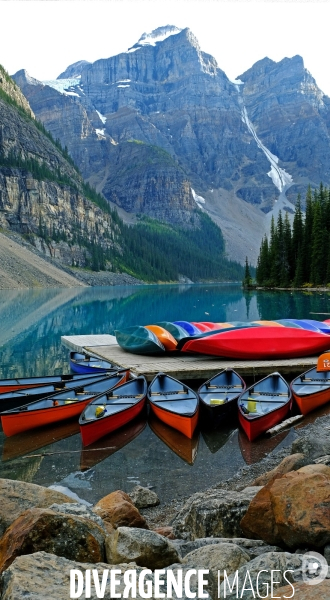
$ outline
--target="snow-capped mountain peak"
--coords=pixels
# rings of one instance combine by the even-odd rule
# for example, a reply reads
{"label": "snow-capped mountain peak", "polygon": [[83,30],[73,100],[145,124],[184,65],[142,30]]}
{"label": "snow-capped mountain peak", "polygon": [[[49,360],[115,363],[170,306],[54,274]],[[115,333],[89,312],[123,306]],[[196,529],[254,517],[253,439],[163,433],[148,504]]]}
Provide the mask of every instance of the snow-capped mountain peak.
{"label": "snow-capped mountain peak", "polygon": [[155,46],[156,43],[164,41],[166,38],[179,33],[183,30],[173,25],[165,25],[167,26],[162,26],[156,29],[149,33],[143,33],[143,34],[138,41],[133,47],[134,48],[144,46]]}

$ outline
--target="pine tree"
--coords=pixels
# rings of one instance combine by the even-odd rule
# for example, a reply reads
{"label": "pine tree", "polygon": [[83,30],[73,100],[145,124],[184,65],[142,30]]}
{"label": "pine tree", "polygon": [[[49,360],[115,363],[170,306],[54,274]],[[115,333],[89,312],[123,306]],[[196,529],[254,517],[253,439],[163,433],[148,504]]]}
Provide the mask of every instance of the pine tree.
{"label": "pine tree", "polygon": [[250,269],[248,261],[248,257],[246,255],[245,268],[245,273],[243,283],[243,287],[250,287],[252,283],[252,279],[250,271]]}
{"label": "pine tree", "polygon": [[303,242],[301,250],[302,256],[303,280],[305,282],[311,281],[311,257],[310,246],[312,237],[313,225],[313,201],[311,187],[309,186],[307,191],[306,198],[306,211],[305,218],[304,231]]}
{"label": "pine tree", "polygon": [[315,285],[321,285],[324,281],[325,276],[324,267],[324,244],[326,232],[324,230],[321,211],[321,205],[319,200],[315,200],[313,206],[313,226],[311,240],[311,276],[310,281]]}
{"label": "pine tree", "polygon": [[[293,281],[296,276],[296,273],[298,264],[298,260],[301,254],[302,250],[304,234],[304,224],[301,205],[301,198],[299,194],[297,199],[292,229],[291,261],[292,261],[290,272],[290,276]],[[300,260],[300,272],[302,264]],[[302,277],[302,272],[299,276]],[[301,280],[300,286],[303,282]]]}

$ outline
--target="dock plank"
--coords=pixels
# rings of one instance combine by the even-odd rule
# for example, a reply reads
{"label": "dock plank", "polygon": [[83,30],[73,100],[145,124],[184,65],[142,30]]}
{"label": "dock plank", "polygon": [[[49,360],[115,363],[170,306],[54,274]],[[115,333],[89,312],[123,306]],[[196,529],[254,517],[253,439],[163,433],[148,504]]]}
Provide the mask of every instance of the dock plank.
{"label": "dock plank", "polygon": [[117,343],[115,336],[104,334],[97,335],[62,336],[61,340],[64,345],[71,350],[88,353],[109,361],[123,368],[128,368],[136,375],[144,375],[149,382],[159,372],[163,372],[180,380],[195,379],[202,379],[207,380],[224,368],[231,368],[246,376],[263,377],[275,371],[279,371],[283,375],[295,376],[316,365],[318,356],[277,360],[262,360],[254,361],[226,359],[201,355],[189,355],[179,354],[172,356],[149,356],[132,354],[124,351]]}

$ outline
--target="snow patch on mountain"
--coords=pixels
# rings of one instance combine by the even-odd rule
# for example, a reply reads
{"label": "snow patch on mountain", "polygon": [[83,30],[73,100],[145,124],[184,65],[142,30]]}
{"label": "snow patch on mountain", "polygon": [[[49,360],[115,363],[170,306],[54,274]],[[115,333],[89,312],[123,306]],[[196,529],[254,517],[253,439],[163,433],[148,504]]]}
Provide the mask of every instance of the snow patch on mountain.
{"label": "snow patch on mountain", "polygon": [[96,112],[98,115],[103,124],[105,124],[107,120],[107,119],[108,118],[103,115],[97,110],[96,111]]}
{"label": "snow patch on mountain", "polygon": [[256,142],[258,147],[263,151],[271,166],[271,170],[267,174],[272,180],[274,184],[281,193],[283,191],[293,184],[293,180],[292,176],[283,169],[278,166],[278,157],[270,152],[264,145],[258,137],[254,128],[250,120],[249,120],[245,106],[243,106],[242,111],[242,120],[246,125]]}
{"label": "snow patch on mountain", "polygon": [[137,43],[128,49],[127,53],[134,52],[144,47],[149,46],[156,46],[156,44],[162,42],[169,37],[178,34],[183,30],[173,25],[166,25],[158,28],[149,33],[144,33],[140,38]]}
{"label": "snow patch on mountain", "polygon": [[51,87],[56,90],[60,93],[64,95],[69,95],[80,96],[75,90],[75,92],[70,88],[75,88],[80,85],[80,77],[78,78],[61,79],[42,81],[43,84]]}
{"label": "snow patch on mountain", "polygon": [[182,31],[182,29],[175,27],[177,26],[168,25],[166,26],[160,27],[154,30],[150,33],[144,33],[137,42],[136,46],[143,46],[150,45],[155,46],[157,42],[161,42],[172,35],[176,35]]}
{"label": "snow patch on mountain", "polygon": [[196,192],[191,187],[192,194],[195,201],[198,205],[203,204],[205,204],[205,199],[201,196],[196,194]]}

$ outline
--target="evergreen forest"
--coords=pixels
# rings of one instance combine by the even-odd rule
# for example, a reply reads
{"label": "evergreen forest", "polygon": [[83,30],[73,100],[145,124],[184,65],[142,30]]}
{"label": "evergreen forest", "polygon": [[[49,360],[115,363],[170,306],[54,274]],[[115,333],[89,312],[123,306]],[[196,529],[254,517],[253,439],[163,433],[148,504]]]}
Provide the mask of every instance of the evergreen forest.
{"label": "evergreen forest", "polygon": [[330,190],[321,183],[318,189],[312,191],[309,186],[305,201],[305,212],[303,211],[301,197],[298,195],[292,226],[287,211],[284,216],[280,210],[276,224],[272,218],[270,236],[263,238],[257,263],[256,274],[256,281],[258,285],[266,287],[301,287],[330,285]]}

